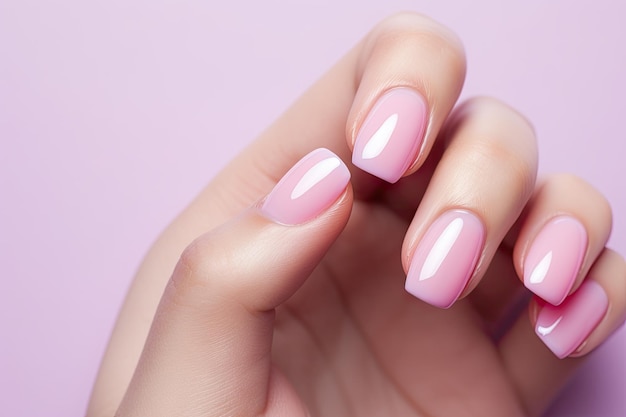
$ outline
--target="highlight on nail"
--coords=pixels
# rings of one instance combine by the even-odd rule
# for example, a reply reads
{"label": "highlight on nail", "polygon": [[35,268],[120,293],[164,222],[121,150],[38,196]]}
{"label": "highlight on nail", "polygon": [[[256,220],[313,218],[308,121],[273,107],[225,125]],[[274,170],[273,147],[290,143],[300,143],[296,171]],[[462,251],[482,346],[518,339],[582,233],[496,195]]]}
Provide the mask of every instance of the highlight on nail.
{"label": "highlight on nail", "polygon": [[541,230],[534,239],[529,249],[524,262],[524,283],[527,288],[546,301],[554,305],[560,304],[569,293],[578,275],[587,249],[588,239],[586,230],[582,223],[572,216],[562,215],[550,220]]}
{"label": "highlight on nail", "polygon": [[561,304],[557,306],[545,303],[539,312],[535,326],[535,332],[545,344],[557,357],[562,358],[569,356],[579,348],[602,320],[608,310],[608,298],[602,286],[593,280],[589,280],[584,282],[578,290],[570,296]]}
{"label": "highlight on nail", "polygon": [[387,145],[396,127],[398,120],[398,113],[394,113],[386,119],[379,129],[375,132],[366,144],[363,149],[361,156],[363,160],[372,159],[380,155]]}
{"label": "highlight on nail", "polygon": [[341,162],[339,158],[334,156],[331,156],[318,162],[314,165],[305,173],[292,190],[290,197],[293,200],[302,197],[307,192],[322,181],[325,178],[333,172],[333,170],[340,166]]}
{"label": "highlight on nail", "polygon": [[363,170],[388,182],[393,183],[399,180],[416,159],[422,144],[428,120],[428,110],[426,101],[416,90],[405,87],[397,87],[388,91],[379,98],[368,114],[356,135],[352,160],[353,164]]}
{"label": "highlight on nail", "polygon": [[429,253],[420,272],[419,277],[420,281],[431,278],[436,274],[444,261],[448,256],[453,246],[456,242],[460,234],[464,224],[462,217],[457,217],[448,225],[437,239]]}
{"label": "highlight on nail", "polygon": [[441,308],[448,308],[456,301],[473,275],[484,244],[485,236],[484,226],[476,215],[466,210],[449,210],[436,219],[424,235],[416,248],[410,264],[405,285],[407,292],[428,303]]}
{"label": "highlight on nail", "polygon": [[348,169],[338,156],[327,149],[321,148],[313,151],[304,157],[288,171],[269,194],[262,205],[261,210],[267,217],[279,223],[290,225],[295,225],[307,222],[316,217],[329,207],[343,194],[350,180],[350,174]]}

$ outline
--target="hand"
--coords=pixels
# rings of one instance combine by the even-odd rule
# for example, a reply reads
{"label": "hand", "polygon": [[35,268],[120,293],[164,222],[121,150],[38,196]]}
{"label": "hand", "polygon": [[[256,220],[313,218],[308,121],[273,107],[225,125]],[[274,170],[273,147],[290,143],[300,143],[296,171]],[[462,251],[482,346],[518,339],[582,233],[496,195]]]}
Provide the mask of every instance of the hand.
{"label": "hand", "polygon": [[603,196],[582,180],[569,175],[554,175],[536,183],[537,149],[533,129],[519,113],[494,99],[476,98],[455,107],[466,73],[463,48],[453,33],[421,15],[404,14],[383,21],[273,125],[221,173],[163,234],[143,262],[121,313],[98,378],[87,414],[94,416],[166,416],[516,416],[540,414],[581,361],[624,321],[626,306],[626,264],[621,256],[604,247],[611,229],[611,211]]}

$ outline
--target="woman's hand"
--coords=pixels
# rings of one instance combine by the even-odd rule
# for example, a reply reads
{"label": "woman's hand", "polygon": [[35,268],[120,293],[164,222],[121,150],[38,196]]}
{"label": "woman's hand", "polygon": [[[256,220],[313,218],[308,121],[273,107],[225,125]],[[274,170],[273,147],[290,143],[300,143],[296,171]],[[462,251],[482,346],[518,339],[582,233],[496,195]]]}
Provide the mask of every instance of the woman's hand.
{"label": "woman's hand", "polygon": [[518,112],[493,99],[477,98],[455,106],[464,81],[465,59],[461,43],[447,29],[420,15],[404,14],[385,20],[222,172],[161,236],[142,264],[118,320],[91,399],[88,416],[474,416],[519,416],[540,414],[585,355],[602,343],[624,320],[626,308],[626,265],[622,257],[605,247],[611,228],[611,211],[603,196],[582,180],[569,175],[549,176],[536,184],[537,150],[533,129]]}

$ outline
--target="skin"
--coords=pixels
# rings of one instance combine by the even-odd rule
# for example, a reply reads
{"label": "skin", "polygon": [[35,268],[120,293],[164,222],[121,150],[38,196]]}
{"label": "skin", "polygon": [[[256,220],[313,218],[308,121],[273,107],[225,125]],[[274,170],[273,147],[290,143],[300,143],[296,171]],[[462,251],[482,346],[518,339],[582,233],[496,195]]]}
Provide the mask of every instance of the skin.
{"label": "skin", "polygon": [[[87,416],[382,416],[539,416],[587,355],[624,322],[626,299],[626,266],[623,257],[604,247],[612,226],[608,202],[586,182],[567,174],[536,180],[537,150],[533,129],[521,114],[495,99],[479,98],[457,105],[465,71],[463,47],[453,33],[421,15],[403,14],[385,20],[226,168],[166,230],[144,260],[123,307],[93,391]],[[378,96],[398,85],[418,90],[429,102],[429,124],[421,151],[400,182],[390,185],[348,164],[353,178],[340,198],[315,218],[298,226],[281,225],[264,216],[261,202],[287,170],[310,150],[326,146],[347,162],[360,126]],[[608,295],[610,309],[573,357],[559,361],[532,331],[538,304],[520,282],[525,252],[545,221],[563,212],[580,220],[590,237],[585,259],[572,292],[586,279],[595,279]],[[453,207],[475,212],[486,227],[486,239],[479,263],[459,300],[445,311],[413,298],[403,288],[410,259],[423,234],[438,215]]]}

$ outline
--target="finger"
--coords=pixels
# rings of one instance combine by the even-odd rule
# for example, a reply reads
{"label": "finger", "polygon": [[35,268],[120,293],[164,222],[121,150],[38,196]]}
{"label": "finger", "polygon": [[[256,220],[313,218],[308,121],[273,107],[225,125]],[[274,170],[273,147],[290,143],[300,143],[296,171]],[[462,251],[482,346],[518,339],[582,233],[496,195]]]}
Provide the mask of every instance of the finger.
{"label": "finger", "polygon": [[598,255],[603,251],[610,234],[612,223],[611,207],[603,196],[589,184],[578,178],[568,175],[556,175],[546,180],[534,196],[516,243],[514,255],[518,276],[523,277],[524,285],[534,293],[553,305],[559,305],[566,296],[579,287]]}
{"label": "finger", "polygon": [[500,250],[505,251],[514,246],[513,255],[495,258],[481,283],[472,293],[470,298],[485,320],[488,328],[492,328],[498,333],[505,331],[522,311],[526,309],[530,298],[517,277],[533,292],[552,304],[560,304],[567,295],[575,290],[582,282],[596,258],[603,251],[611,230],[611,209],[605,198],[588,183],[572,175],[558,174],[543,179],[515,225],[508,233]]}
{"label": "finger", "polygon": [[[310,89],[265,132],[221,173],[214,183],[224,198],[224,206],[240,210],[242,202],[253,201],[268,190],[288,167],[314,147],[327,147],[345,160],[350,160],[350,150],[346,145],[346,134],[350,145],[355,141],[356,131],[361,130],[373,102],[387,91],[402,89],[424,96],[427,118],[423,128],[428,140],[418,137],[402,139],[411,147],[418,147],[421,142],[430,148],[438,129],[456,100],[464,80],[465,70],[465,58],[463,49],[456,36],[443,26],[420,14],[406,13],[397,15],[383,21],[360,43]],[[372,177],[357,169],[351,169],[355,193],[359,196],[371,195],[380,185],[380,181],[372,181]],[[242,173],[256,177],[256,182],[242,181]],[[398,154],[395,138],[388,147],[391,153]],[[415,119],[405,123],[419,124]],[[422,152],[420,162],[427,156]],[[413,163],[417,155],[409,157]],[[385,150],[380,156],[388,155]],[[398,126],[405,124],[404,119]]]}
{"label": "finger", "polygon": [[[316,147],[330,148],[344,160],[350,159],[350,151],[346,145],[346,122],[349,112],[360,113],[353,102],[366,65],[374,65],[373,60],[369,59],[367,45],[377,45],[376,38],[383,37],[395,38],[398,43],[418,38],[427,43],[437,38],[439,47],[443,45],[440,41],[448,35],[425,36],[434,31],[448,32],[425,17],[413,14],[405,14],[388,19],[359,44],[323,77],[253,143],[223,170],[157,240],[142,264],[128,293],[112,335],[95,384],[89,408],[91,415],[110,415],[114,410],[129,381],[145,340],[150,322],[178,256],[190,241],[200,234],[221,224],[269,192],[281,176],[293,163]],[[397,86],[459,85],[462,81],[449,78],[446,68],[440,68],[445,77],[435,76],[439,81],[416,77],[410,82],[387,73],[395,84],[388,84],[388,80],[380,80],[386,85],[374,87],[372,80],[369,85],[378,92]],[[358,196],[370,196],[381,183],[362,171],[351,168],[353,185]],[[367,94],[364,89],[359,89],[359,97],[365,107],[373,100],[366,99],[379,93]],[[430,123],[440,118],[437,108],[428,110]],[[441,94],[431,94],[424,89],[423,93],[428,100]],[[427,136],[436,134],[434,129],[427,128]],[[444,106],[436,99],[432,105]],[[404,29],[396,31],[396,24]]]}
{"label": "finger", "polygon": [[308,155],[283,178],[265,200],[260,208],[253,207],[225,224],[195,240],[183,253],[164,292],[137,368],[117,415],[186,416],[263,415],[306,416],[306,411],[286,381],[278,375],[270,364],[274,310],[300,287],[345,225],[350,213],[351,197],[346,188],[349,180],[349,171],[334,154],[326,150],[318,150]]}
{"label": "finger", "polygon": [[448,134],[451,142],[444,153],[406,235],[403,248],[403,264],[407,273],[406,290],[426,302],[444,308],[451,306],[459,297],[471,292],[487,269],[496,250],[525,205],[534,187],[537,167],[537,151],[534,133],[527,121],[511,108],[491,99],[477,99],[467,103],[454,115]]}
{"label": "finger", "polygon": [[463,48],[457,37],[448,30],[425,18],[411,15],[383,23],[366,42],[366,59],[357,70],[361,75],[358,89],[347,121],[349,145],[353,148],[352,161],[354,165],[391,183],[417,170],[425,160],[444,121],[457,100],[463,84],[466,66]]}
{"label": "finger", "polygon": [[[503,338],[499,348],[504,366],[515,384],[518,392],[530,415],[540,415],[575,370],[583,363],[581,358],[575,358],[589,353],[607,339],[617,328],[623,324],[626,317],[626,264],[620,255],[606,248],[592,267],[585,282],[558,307],[540,301],[532,304],[530,322],[526,316],[520,317],[512,328]],[[563,361],[558,357],[569,357]]]}

